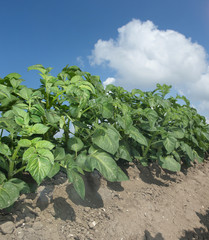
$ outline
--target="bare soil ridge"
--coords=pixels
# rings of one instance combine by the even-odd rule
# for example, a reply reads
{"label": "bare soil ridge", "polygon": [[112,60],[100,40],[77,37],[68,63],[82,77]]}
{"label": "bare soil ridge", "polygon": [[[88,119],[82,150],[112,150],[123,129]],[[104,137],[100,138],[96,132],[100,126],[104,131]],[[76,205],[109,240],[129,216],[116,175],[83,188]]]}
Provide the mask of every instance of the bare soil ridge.
{"label": "bare soil ridge", "polygon": [[142,167],[131,164],[124,170],[128,173],[130,180],[122,183],[111,183],[106,181],[96,172],[90,174],[85,177],[86,193],[86,197],[85,201],[80,199],[71,184],[69,184],[64,173],[60,173],[51,180],[45,180],[35,193],[21,196],[18,202],[16,202],[11,213],[0,212],[0,240],[12,240],[16,239],[31,240],[117,240],[164,240],[209,239],[209,162],[197,165],[182,172],[174,174],[163,171],[154,165],[150,167]]}

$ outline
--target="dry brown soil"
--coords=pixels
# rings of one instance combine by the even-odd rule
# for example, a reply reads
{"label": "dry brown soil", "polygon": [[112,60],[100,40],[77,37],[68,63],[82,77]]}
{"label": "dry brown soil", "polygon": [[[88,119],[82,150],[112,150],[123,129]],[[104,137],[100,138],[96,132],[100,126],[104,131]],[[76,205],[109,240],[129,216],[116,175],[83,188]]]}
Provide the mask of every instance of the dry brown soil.
{"label": "dry brown soil", "polygon": [[37,192],[26,195],[22,195],[19,200],[14,206],[11,213],[5,213],[3,210],[0,214],[0,240],[14,240],[18,239],[29,240],[142,240],[164,240],[204,239],[209,240],[209,162],[197,165],[180,173],[174,174],[160,170],[157,166],[146,167],[142,167],[131,164],[124,170],[128,172],[130,180],[122,183],[111,183],[106,181],[96,172],[92,173],[85,177],[86,191],[86,197],[85,201],[80,199],[70,183],[69,185],[65,173],[60,173],[51,180],[47,180],[38,188]]}

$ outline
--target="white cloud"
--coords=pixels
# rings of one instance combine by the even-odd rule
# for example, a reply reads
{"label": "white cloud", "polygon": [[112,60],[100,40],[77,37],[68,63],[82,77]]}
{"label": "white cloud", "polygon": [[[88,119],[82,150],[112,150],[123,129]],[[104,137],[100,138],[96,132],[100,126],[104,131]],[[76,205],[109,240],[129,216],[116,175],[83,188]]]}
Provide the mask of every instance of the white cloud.
{"label": "white cloud", "polygon": [[103,83],[104,87],[105,87],[110,84],[114,84],[116,80],[115,78],[111,77],[107,78]]}
{"label": "white cloud", "polygon": [[100,39],[95,45],[90,58],[92,65],[101,65],[105,64],[116,71],[116,84],[124,87],[129,90],[133,88],[138,88],[144,90],[151,90],[155,88],[156,83],[172,85],[178,91],[184,92],[190,100],[200,98],[209,105],[209,71],[206,52],[202,46],[193,42],[182,34],[172,30],[160,30],[150,21],[143,22],[135,19],[118,29],[118,35],[117,39],[111,39],[107,41]]}

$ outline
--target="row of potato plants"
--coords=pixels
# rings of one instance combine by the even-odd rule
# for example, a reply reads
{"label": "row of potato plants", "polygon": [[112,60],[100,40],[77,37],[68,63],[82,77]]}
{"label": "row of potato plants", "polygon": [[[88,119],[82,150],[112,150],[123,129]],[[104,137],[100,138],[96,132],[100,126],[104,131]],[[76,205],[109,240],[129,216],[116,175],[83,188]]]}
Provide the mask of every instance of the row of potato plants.
{"label": "row of potato plants", "polygon": [[[155,91],[144,92],[138,89],[129,92],[120,87],[109,85],[104,88],[99,77],[82,71],[76,66],[66,67],[55,77],[50,74],[51,68],[45,68],[41,65],[35,65],[28,68],[28,70],[39,70],[41,86],[36,89],[29,88],[22,84],[21,76],[17,73],[12,73],[0,80],[0,204],[0,210],[9,207],[17,200],[20,194],[30,192],[30,187],[24,175],[30,175],[39,186],[45,178],[52,178],[61,170],[66,172],[68,178],[81,198],[85,198],[85,187],[82,175],[95,169],[99,171],[103,177],[110,181],[123,181],[129,179],[117,164],[120,159],[128,161],[137,160],[146,167],[149,163],[156,162],[163,168],[172,171],[180,171],[182,165],[190,166],[191,162],[197,161],[202,162],[209,148],[209,127],[204,117],[199,115],[195,109],[191,107],[189,101],[183,96],[167,97],[171,86],[157,84]],[[179,100],[183,100],[184,104],[179,104]]]}

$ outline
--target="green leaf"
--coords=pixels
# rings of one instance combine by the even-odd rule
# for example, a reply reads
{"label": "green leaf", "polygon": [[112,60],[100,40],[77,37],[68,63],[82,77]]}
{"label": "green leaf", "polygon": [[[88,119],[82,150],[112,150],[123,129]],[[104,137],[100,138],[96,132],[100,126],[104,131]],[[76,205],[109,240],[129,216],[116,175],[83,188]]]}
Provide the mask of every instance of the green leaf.
{"label": "green leaf", "polygon": [[113,182],[118,180],[118,167],[115,161],[108,153],[98,151],[90,154],[88,159],[88,163],[92,170],[95,169],[96,169],[109,181]]}
{"label": "green leaf", "polygon": [[18,94],[20,96],[24,99],[28,101],[28,100],[32,98],[32,95],[33,91],[29,88],[25,87],[23,88],[22,88]]}
{"label": "green leaf", "polygon": [[51,161],[47,158],[43,157],[39,157],[34,159],[33,158],[28,160],[28,165],[27,163],[26,171],[29,171],[31,175],[37,183],[39,185],[43,180],[49,173],[51,169],[52,163],[51,165]]}
{"label": "green leaf", "polygon": [[50,128],[42,124],[36,123],[38,124],[35,124],[32,128],[32,132],[35,134],[45,134],[49,129]]}
{"label": "green leaf", "polygon": [[7,98],[9,100],[11,100],[11,95],[9,91],[6,86],[5,86],[1,84],[0,85],[0,97]]}
{"label": "green leaf", "polygon": [[36,148],[39,149],[37,148],[42,148],[51,150],[56,146],[50,142],[45,140],[41,140],[42,141],[38,141],[36,144]]}
{"label": "green leaf", "polygon": [[7,180],[7,179],[4,173],[0,171],[0,185]]}
{"label": "green leaf", "polygon": [[174,137],[178,139],[182,139],[184,136],[184,132],[183,131],[179,129],[180,130],[176,130],[171,133]]}
{"label": "green leaf", "polygon": [[88,158],[87,153],[88,152],[84,151],[82,152],[78,155],[76,159],[76,163],[80,168],[84,170],[84,171],[91,172],[91,168],[88,164]]}
{"label": "green leaf", "polygon": [[92,137],[92,142],[99,147],[104,150],[114,155],[117,152],[119,145],[120,136],[116,129],[110,125],[111,126],[105,126],[101,128],[97,128],[94,133]]}
{"label": "green leaf", "polygon": [[21,147],[30,147],[31,145],[31,141],[27,139],[21,139],[20,141],[19,139],[18,145]]}
{"label": "green leaf", "polygon": [[7,75],[6,78],[13,79],[11,78],[18,79],[22,76],[20,74],[16,73],[11,73]]}
{"label": "green leaf", "polygon": [[34,65],[33,65],[29,67],[28,66],[28,71],[33,70],[37,70],[41,72],[42,74],[46,73],[47,70],[42,66],[44,65],[38,64]]}
{"label": "green leaf", "polygon": [[117,171],[118,171],[117,174],[117,182],[126,181],[130,179],[128,177],[118,166]]}
{"label": "green leaf", "polygon": [[132,161],[132,156],[131,158],[129,147],[127,143],[124,142],[126,141],[121,141],[119,146],[118,151],[116,156],[119,158],[129,161]]}
{"label": "green leaf", "polygon": [[159,161],[160,166],[165,169],[175,172],[176,172],[180,171],[181,167],[181,164],[175,160],[172,156],[168,156],[164,158],[165,157],[160,156]]}
{"label": "green leaf", "polygon": [[47,177],[51,178],[55,176],[60,170],[60,164],[57,162],[55,162],[51,167],[51,168],[47,176]]}
{"label": "green leaf", "polygon": [[54,156],[50,150],[46,149],[39,149],[41,148],[37,149],[38,154],[43,157],[47,158],[52,162],[50,163],[54,164]]}
{"label": "green leaf", "polygon": [[112,104],[113,103],[104,103],[102,106],[102,114],[103,118],[108,118],[106,119],[111,118],[113,117],[113,115],[114,108]]}
{"label": "green leaf", "polygon": [[60,116],[56,114],[56,112],[51,110],[50,112],[47,111],[46,113],[46,117],[49,123],[50,123],[54,124],[59,122],[60,120]]}
{"label": "green leaf", "polygon": [[198,151],[193,150],[193,155],[195,160],[196,160],[200,163],[202,163],[204,161],[204,157],[200,157],[197,152]]}
{"label": "green leaf", "polygon": [[140,133],[138,129],[132,126],[127,132],[128,133],[130,138],[132,138],[140,144],[147,146],[148,144],[146,138]]}
{"label": "green leaf", "polygon": [[56,160],[63,160],[65,157],[65,152],[64,148],[58,147],[57,147],[54,152],[55,161]]}
{"label": "green leaf", "polygon": [[10,183],[11,181],[18,189],[21,194],[23,194],[30,193],[30,189],[28,184],[22,180],[17,178],[14,178],[10,179]]}
{"label": "green leaf", "polygon": [[24,124],[24,119],[21,117],[19,117],[15,116],[15,121],[18,125],[23,126]]}
{"label": "green leaf", "polygon": [[118,115],[117,117],[117,121],[124,130],[129,130],[132,126],[133,122],[131,116],[127,114],[127,115],[122,116]]}
{"label": "green leaf", "polygon": [[34,147],[32,147],[28,148],[24,153],[23,156],[23,160],[24,162],[28,162],[30,160],[28,159],[33,159],[37,158],[38,154],[37,156],[36,151]]}
{"label": "green leaf", "polygon": [[9,167],[8,162],[6,158],[2,156],[0,156],[0,168],[1,168],[7,171],[8,172],[9,171]]}
{"label": "green leaf", "polygon": [[187,154],[191,161],[194,161],[194,157],[192,148],[187,144],[183,142],[181,142],[181,149]]}
{"label": "green leaf", "polygon": [[152,109],[148,108],[145,108],[142,113],[143,113],[144,116],[148,119],[150,127],[153,128],[154,128],[155,123],[158,118],[158,115],[156,111]]}
{"label": "green leaf", "polygon": [[84,182],[82,178],[79,173],[78,173],[73,169],[67,169],[67,175],[70,182],[72,182],[75,189],[81,198],[84,199],[85,197],[85,187]]}
{"label": "green leaf", "polygon": [[176,145],[177,139],[173,137],[168,135],[168,137],[166,137],[166,138],[163,142],[163,144],[166,150],[167,150],[167,154],[169,154],[175,149]]}
{"label": "green leaf", "polygon": [[84,145],[82,141],[79,139],[81,138],[73,137],[69,139],[67,143],[67,145],[68,149],[76,152],[80,151],[83,147]]}
{"label": "green leaf", "polygon": [[10,156],[11,154],[10,148],[5,144],[4,143],[0,143],[0,153],[7,156]]}
{"label": "green leaf", "polygon": [[19,190],[17,186],[10,181],[8,181],[0,185],[0,209],[2,209],[6,208],[10,206],[18,199],[19,195]]}

